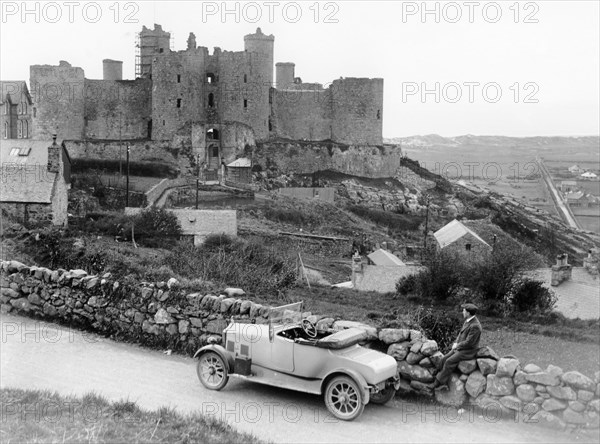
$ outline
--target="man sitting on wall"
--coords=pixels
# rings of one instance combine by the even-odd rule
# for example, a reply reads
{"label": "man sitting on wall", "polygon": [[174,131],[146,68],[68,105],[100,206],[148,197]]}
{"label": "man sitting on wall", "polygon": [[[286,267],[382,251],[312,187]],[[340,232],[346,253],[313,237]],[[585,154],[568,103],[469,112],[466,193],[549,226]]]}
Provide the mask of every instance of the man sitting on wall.
{"label": "man sitting on wall", "polygon": [[441,363],[442,367],[441,371],[437,374],[434,386],[435,390],[448,389],[447,383],[454,369],[456,369],[460,361],[474,359],[479,348],[479,343],[482,331],[481,325],[476,316],[477,308],[474,304],[468,303],[462,306],[463,310],[463,318],[466,319],[455,343],[453,343],[451,351],[444,356]]}

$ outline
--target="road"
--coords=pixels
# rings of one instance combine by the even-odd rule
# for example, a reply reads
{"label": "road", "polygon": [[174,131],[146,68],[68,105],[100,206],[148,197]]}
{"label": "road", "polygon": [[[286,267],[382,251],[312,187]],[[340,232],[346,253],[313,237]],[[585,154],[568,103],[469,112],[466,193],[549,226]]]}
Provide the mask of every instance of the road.
{"label": "road", "polygon": [[593,435],[576,436],[520,422],[498,418],[493,412],[484,416],[469,408],[459,416],[456,409],[404,401],[398,397],[386,406],[368,405],[360,418],[352,422],[337,421],[326,414],[321,397],[268,387],[233,378],[221,392],[209,391],[199,384],[195,371],[195,360],[187,357],[162,353],[88,334],[32,319],[7,314],[0,316],[1,339],[0,344],[0,387],[54,390],[64,395],[82,395],[91,391],[97,392],[114,401],[125,399],[136,401],[140,407],[148,409],[170,406],[183,413],[199,411],[224,419],[240,430],[252,433],[263,439],[278,442],[336,443],[341,442],[374,442],[507,443],[511,442],[544,443],[597,441]]}
{"label": "road", "polygon": [[568,223],[570,227],[577,229],[581,229],[580,228],[569,207],[563,200],[555,186],[550,174],[547,169],[541,158],[536,158],[536,159],[545,182],[552,196],[555,205],[562,215],[563,220]]}

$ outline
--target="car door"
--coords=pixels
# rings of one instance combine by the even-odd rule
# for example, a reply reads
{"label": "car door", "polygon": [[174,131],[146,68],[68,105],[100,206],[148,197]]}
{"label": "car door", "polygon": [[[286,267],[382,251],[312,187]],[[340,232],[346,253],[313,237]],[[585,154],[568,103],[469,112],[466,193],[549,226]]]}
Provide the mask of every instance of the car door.
{"label": "car door", "polygon": [[277,334],[275,334],[271,343],[271,369],[283,372],[290,373],[294,371],[294,347],[295,345],[293,340]]}

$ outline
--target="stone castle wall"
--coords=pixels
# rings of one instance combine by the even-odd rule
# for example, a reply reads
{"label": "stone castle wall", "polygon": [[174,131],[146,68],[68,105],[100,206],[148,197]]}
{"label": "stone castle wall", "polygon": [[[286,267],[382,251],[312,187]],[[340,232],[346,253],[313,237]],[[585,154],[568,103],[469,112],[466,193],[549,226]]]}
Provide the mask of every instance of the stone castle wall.
{"label": "stone castle wall", "polygon": [[306,174],[330,169],[351,175],[376,178],[389,177],[395,176],[400,164],[401,152],[400,147],[386,146],[377,147],[353,145],[349,146],[328,142],[305,142],[276,140],[258,144],[254,156],[254,164],[260,164],[263,169],[274,166],[283,173],[291,173]]}
{"label": "stone castle wall", "polygon": [[[212,337],[218,342],[230,316],[253,319],[258,323],[266,322],[269,308],[244,298],[243,290],[226,288],[220,295],[191,293],[179,289],[175,278],[167,282],[122,284],[112,279],[109,274],[102,276],[89,275],[83,270],[53,270],[37,267],[29,267],[16,261],[3,261],[0,266],[1,313],[15,312],[82,326],[100,333],[115,335],[138,342],[151,343],[192,354]],[[448,391],[434,391],[432,385],[443,356],[435,341],[427,339],[420,330],[408,329],[381,329],[365,324],[306,314],[318,327],[340,330],[353,327],[363,329],[369,347],[385,350],[397,360],[400,379],[399,393],[415,393],[436,399],[440,403],[456,407],[472,405],[481,408],[486,416],[504,414],[543,426],[563,429],[568,426],[598,428],[600,407],[600,371],[592,379],[576,371],[565,372],[553,364],[544,370],[534,364],[523,365],[513,357],[501,357],[488,347],[481,347],[475,359],[461,362],[456,373],[451,376]]]}

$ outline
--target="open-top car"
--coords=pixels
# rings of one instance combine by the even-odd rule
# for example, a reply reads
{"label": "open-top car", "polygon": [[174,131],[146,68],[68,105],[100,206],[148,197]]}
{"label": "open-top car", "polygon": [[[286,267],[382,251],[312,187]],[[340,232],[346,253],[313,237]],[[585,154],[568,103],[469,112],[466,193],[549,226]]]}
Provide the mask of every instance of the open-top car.
{"label": "open-top car", "polygon": [[337,331],[331,329],[321,330],[307,318],[302,318],[302,302],[269,309],[268,324],[255,324],[248,320],[233,320],[223,332],[223,344],[210,344],[199,349],[194,357],[198,358],[197,373],[202,384],[210,390],[220,390],[227,384],[229,376],[237,376],[260,383],[324,396],[327,408],[336,417],[343,420],[352,420],[358,417],[369,402],[381,404],[388,402],[394,395],[398,384],[396,360],[387,354],[360,346],[359,342],[366,341],[367,335],[363,329],[353,328]]}

